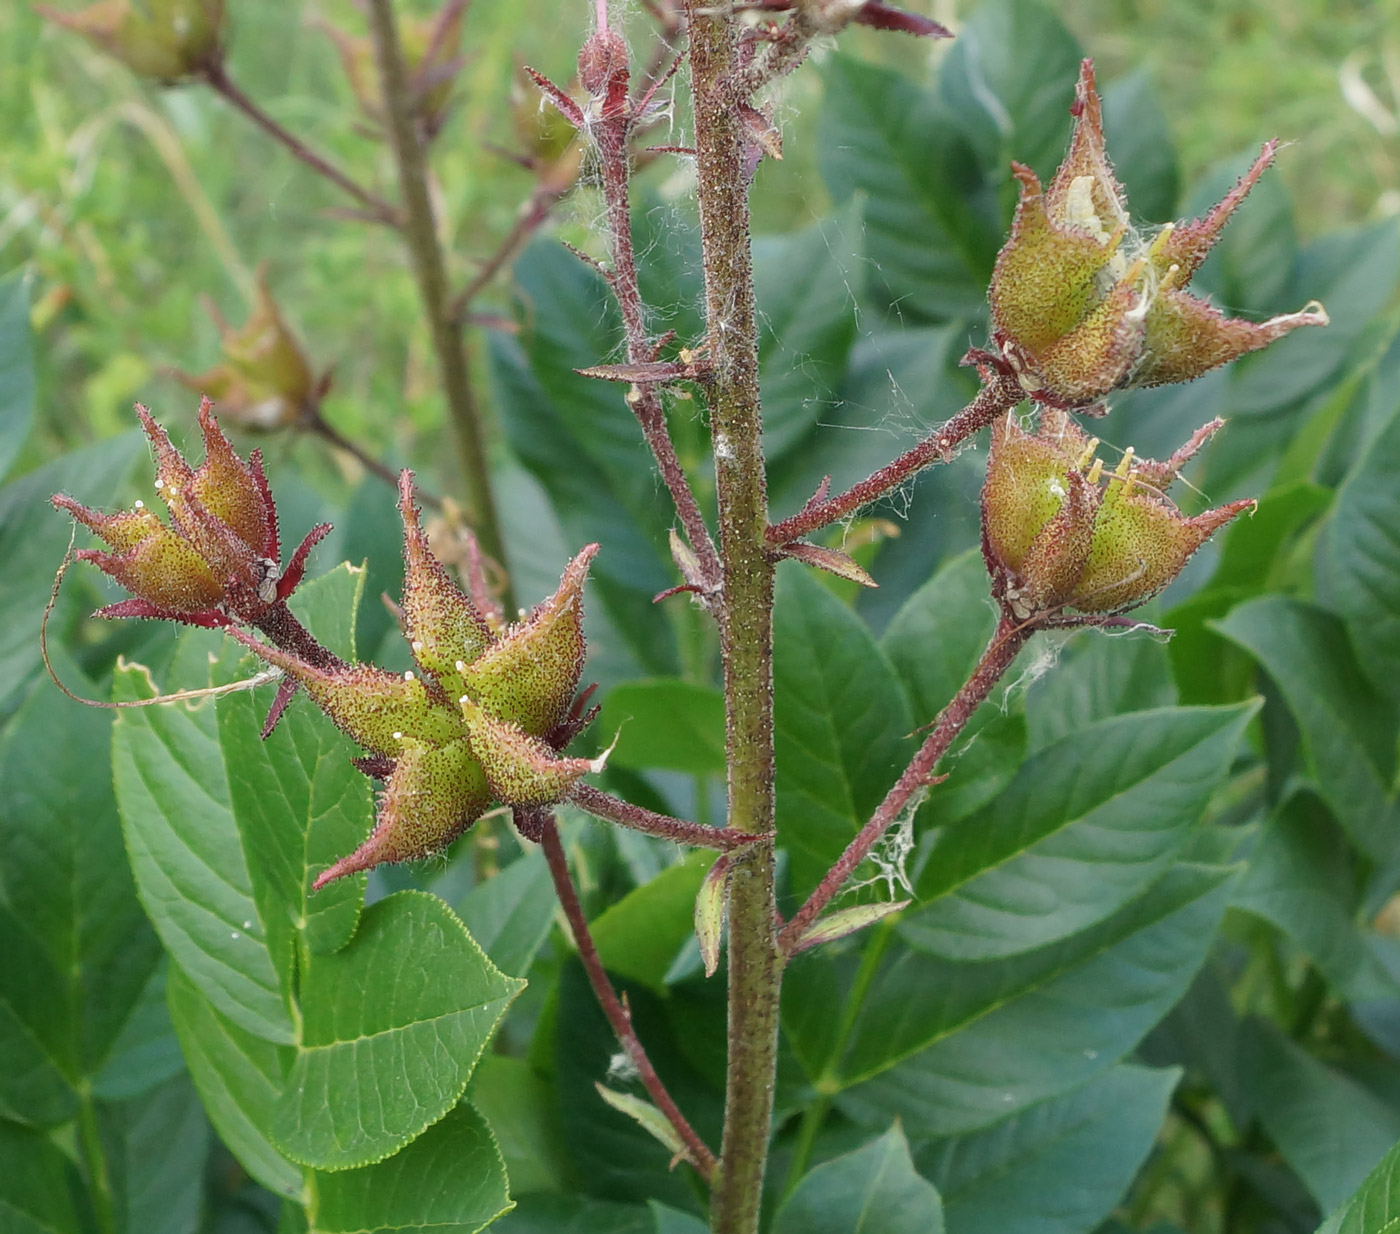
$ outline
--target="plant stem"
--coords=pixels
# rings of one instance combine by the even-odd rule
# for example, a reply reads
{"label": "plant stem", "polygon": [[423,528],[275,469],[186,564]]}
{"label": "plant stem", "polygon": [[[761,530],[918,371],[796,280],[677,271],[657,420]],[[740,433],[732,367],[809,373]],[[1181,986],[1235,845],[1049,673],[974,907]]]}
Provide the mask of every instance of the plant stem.
{"label": "plant stem", "polygon": [[[772,832],[774,812],[772,629],[774,566],[766,549],[767,499],[761,432],[756,319],[750,247],[744,127],[726,84],[735,64],[738,27],[729,7],[686,0],[710,374],[708,399],[714,445],[724,596],[719,613],[725,696],[730,827],[756,834]],[[729,1019],[725,1125],[719,1179],[713,1191],[711,1217],[714,1234],[754,1234],[758,1227],[775,1087],[781,960],[777,949],[773,843],[766,839],[733,856],[729,886]]]}
{"label": "plant stem", "polygon": [[[634,116],[629,101],[621,114],[608,114],[606,110],[593,129],[597,142],[612,261],[608,278],[623,317],[628,364],[653,362],[656,350],[646,326],[632,239],[629,184],[631,171],[629,141]],[[672,442],[658,387],[649,383],[631,386],[627,400],[639,422],[703,574],[711,588],[718,586],[722,574],[716,549]]]}
{"label": "plant stem", "polygon": [[[398,168],[404,211],[403,233],[410,253],[421,301],[427,318],[457,444],[464,485],[467,517],[486,555],[505,567],[506,559],[493,492],[482,422],[474,394],[465,342],[451,310],[444,257],[439,241],[428,185],[426,163],[411,111],[410,96],[391,0],[369,0],[370,30],[379,72],[388,136]],[[508,613],[516,608],[508,584],[504,602]]]}
{"label": "plant stem", "polygon": [[781,945],[784,953],[790,953],[798,941],[913,798],[928,786],[938,762],[1011,664],[1029,636],[1029,631],[1003,617],[980,661],[959,691],[939,714],[932,731],[875,812],[781,933]]}
{"label": "plant stem", "polygon": [[657,1108],[667,1119],[686,1148],[691,1162],[708,1182],[712,1180],[716,1169],[715,1157],[688,1122],[658,1076],[631,1023],[630,1015],[611,984],[595,946],[573,882],[554,818],[550,813],[542,821],[541,842],[556,890],[593,991],[618,1039],[635,1067],[642,1082]]}
{"label": "plant stem", "polygon": [[81,1154],[88,1177],[92,1201],[98,1227],[102,1234],[117,1234],[118,1227],[111,1180],[101,1140],[95,1105],[90,1091],[85,1086],[80,1099],[78,1125]]}
{"label": "plant stem", "polygon": [[452,298],[449,312],[458,325],[465,324],[472,303],[480,293],[513,257],[528,239],[543,223],[556,203],[572,189],[574,181],[569,179],[561,184],[547,183],[537,186],[519,211],[510,230],[493,253],[481,266],[465,287]]}
{"label": "plant stem", "polygon": [[589,785],[579,783],[568,798],[571,802],[594,816],[637,831],[694,846],[729,852],[756,842],[751,833],[730,828],[719,828],[662,815],[622,800]]}
{"label": "plant stem", "polygon": [[935,461],[949,461],[954,451],[970,436],[1024,399],[1026,393],[1016,381],[1000,374],[991,374],[974,401],[914,447],[842,494],[828,499],[822,490],[796,514],[768,529],[768,544],[775,546],[785,545],[826,525],[841,519],[894,490]]}
{"label": "plant stem", "polygon": [[843,1007],[842,1017],[823,1071],[816,1083],[819,1094],[804,1112],[784,1188],[785,1198],[794,1191],[807,1169],[816,1138],[830,1105],[831,1094],[840,1087],[837,1070],[893,932],[895,923],[891,918],[878,924],[866,944],[857,973]]}
{"label": "plant stem", "polygon": [[[359,463],[363,468],[397,492],[399,481],[398,473],[371,455],[363,448],[343,434],[325,419],[318,405],[312,404],[303,410],[298,427],[321,438],[330,445],[347,453]],[[441,498],[416,487],[416,497],[421,504],[439,512],[444,508]]]}
{"label": "plant stem", "polygon": [[400,225],[399,211],[390,202],[366,189],[323,156],[313,150],[265,111],[232,80],[221,60],[206,66],[203,76],[208,85],[285,148],[296,158],[360,203],[376,221],[392,226]]}

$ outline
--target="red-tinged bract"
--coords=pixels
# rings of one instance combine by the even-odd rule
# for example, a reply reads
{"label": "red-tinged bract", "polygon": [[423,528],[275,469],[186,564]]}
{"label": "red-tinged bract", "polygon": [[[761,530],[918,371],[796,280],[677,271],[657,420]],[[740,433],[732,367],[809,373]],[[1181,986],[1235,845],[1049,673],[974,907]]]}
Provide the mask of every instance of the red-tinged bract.
{"label": "red-tinged bract", "polygon": [[115,551],[81,550],[77,558],[92,562],[134,594],[132,599],[101,609],[98,616],[163,618],[201,626],[226,626],[237,622],[262,627],[278,623],[286,611],[284,602],[302,578],[309,549],[330,530],[326,524],[313,528],[284,569],[280,566],[277,516],[257,450],[245,462],[235,453],[204,399],[198,414],[206,455],[198,468],[190,465],[143,406],[136,410],[156,455],[156,490],[167,506],[171,520],[165,523],[140,501],[132,510],[108,514],[85,507],[66,495],[54,495],[52,502],[99,535]]}

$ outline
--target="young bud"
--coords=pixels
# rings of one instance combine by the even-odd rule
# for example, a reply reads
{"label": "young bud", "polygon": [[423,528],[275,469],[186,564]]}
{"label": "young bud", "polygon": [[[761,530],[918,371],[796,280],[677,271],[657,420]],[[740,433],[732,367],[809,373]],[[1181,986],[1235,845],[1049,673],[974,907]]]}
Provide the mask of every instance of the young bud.
{"label": "young bud", "polygon": [[220,331],[223,357],[218,364],[198,375],[180,374],[183,383],[216,401],[224,415],[252,428],[270,430],[295,425],[318,397],[317,380],[302,348],[270,293],[265,265],[258,270],[256,303],[248,319],[237,330],[228,324],[211,305],[207,306]]}
{"label": "young bud", "polygon": [[88,526],[118,551],[114,555],[84,550],[77,556],[98,566],[134,593],[135,599],[104,608],[99,616],[165,618],[203,626],[224,626],[234,619],[258,625],[289,596],[301,579],[310,548],[330,530],[326,524],[314,528],[298,547],[284,571],[280,566],[276,510],[256,450],[247,462],[240,460],[216,424],[207,399],[202,402],[199,418],[207,455],[199,468],[192,468],[143,406],[136,410],[157,457],[156,488],[170,510],[171,524],[166,526],[140,501],[132,511],[109,515],[93,511],[60,494],[52,502]]}
{"label": "young bud", "polygon": [[[404,18],[400,24],[401,47],[411,90],[411,112],[429,138],[436,135],[449,115],[454,82],[463,64],[460,49],[465,6],[446,5],[438,18]],[[329,23],[320,22],[321,27],[336,44],[348,83],[366,117],[376,125],[384,124],[383,99],[372,41],[368,37],[352,35]]]}
{"label": "young bud", "polygon": [[1099,441],[1087,438],[1062,410],[1045,408],[1035,433],[1026,433],[1012,413],[994,425],[983,499],[983,549],[997,597],[1016,619],[1024,621],[1070,609],[1083,614],[1115,614],[1144,602],[1170,584],[1211,533],[1254,504],[1241,500],[1187,519],[1166,496],[1166,489],[1186,460],[1221,426],[1219,420],[1207,426],[1167,461],[1137,460],[1130,448],[1111,473],[1096,455]]}
{"label": "young bud", "polygon": [[728,854],[721,854],[710,867],[697,895],[694,908],[694,927],[706,978],[712,977],[718,969],[728,896],[728,878],[731,862]]}
{"label": "young bud", "polygon": [[586,39],[578,57],[578,78],[584,89],[595,96],[609,94],[616,89],[626,90],[629,76],[628,62],[629,56],[627,44],[619,34],[609,29],[595,31]]}
{"label": "young bud", "polygon": [[1300,326],[1328,324],[1320,304],[1258,324],[1230,318],[1183,290],[1237,206],[1274,155],[1271,142],[1247,176],[1203,220],[1165,229],[1152,241],[1145,240],[1130,224],[1125,194],[1116,179],[1104,145],[1101,110],[1090,60],[1083,63],[1073,111],[1076,118],[1070,149],[1046,191],[1030,168],[1012,164],[1020,193],[1011,235],[997,258],[990,290],[994,339],[1004,361],[1036,401],[1063,408],[1085,408],[1116,388],[1191,380]]}
{"label": "young bud", "polygon": [[71,13],[40,5],[37,10],[54,23],[72,29],[141,76],[168,83],[193,76],[219,60],[224,0],[100,0],[79,12]]}

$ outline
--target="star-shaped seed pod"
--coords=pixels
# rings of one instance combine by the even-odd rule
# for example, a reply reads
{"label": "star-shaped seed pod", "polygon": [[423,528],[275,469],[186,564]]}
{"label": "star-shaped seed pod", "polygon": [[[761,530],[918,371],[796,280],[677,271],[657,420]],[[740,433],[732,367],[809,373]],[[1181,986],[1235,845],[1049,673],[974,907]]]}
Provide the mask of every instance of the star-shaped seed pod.
{"label": "star-shaped seed pod", "polygon": [[115,551],[79,550],[77,558],[92,562],[134,594],[132,598],[100,609],[97,616],[158,618],[214,628],[238,621],[254,625],[266,622],[301,581],[310,549],[331,529],[325,523],[313,529],[298,547],[284,571],[280,565],[277,516],[258,450],[243,462],[219,428],[207,398],[198,412],[206,456],[198,468],[190,466],[143,405],[135,408],[156,455],[156,489],[168,508],[171,522],[165,523],[139,500],[131,510],[108,514],[84,506],[64,494],[54,495],[51,502],[99,535]]}
{"label": "star-shaped seed pod", "polygon": [[1060,620],[1065,613],[1105,615],[1121,613],[1146,601],[1174,580],[1207,537],[1256,503],[1242,499],[1188,519],[1165,494],[1187,460],[1224,424],[1220,419],[1206,425],[1164,463],[1138,458],[1130,447],[1110,472],[1097,455],[1100,442],[1087,436],[1062,409],[1045,407],[1034,432],[1024,430],[1013,411],[994,424],[982,501],[983,549],[997,599],[1016,620],[1033,623],[1048,616]]}
{"label": "star-shaped seed pod", "polygon": [[287,650],[267,645],[238,629],[229,632],[304,688],[309,698],[366,752],[355,765],[385,783],[375,826],[364,844],[321,874],[314,886],[385,863],[421,859],[441,851],[461,835],[494,803],[531,808],[560,801],[586,772],[601,770],[602,761],[561,757],[557,751],[580,726],[571,708],[579,683],[584,655],[582,589],[596,545],[588,545],[568,567],[557,592],[517,624],[498,633],[432,553],[415,504],[411,473],[403,472],[400,483],[400,507],[404,523],[405,580],[401,613],[417,669],[398,675],[368,664],[314,665]]}
{"label": "star-shaped seed pod", "polygon": [[1003,361],[1036,401],[1069,409],[1089,407],[1114,389],[1188,381],[1305,325],[1327,325],[1327,314],[1318,303],[1261,323],[1229,318],[1185,289],[1233,213],[1276,155],[1277,142],[1268,142],[1249,172],[1203,219],[1165,227],[1154,239],[1142,236],[1130,222],[1125,193],[1117,181],[1105,149],[1101,110],[1090,60],[1084,60],[1076,93],[1071,147],[1047,189],[1028,166],[1012,164],[1021,189],[1011,234],[997,259],[990,290],[994,340]]}

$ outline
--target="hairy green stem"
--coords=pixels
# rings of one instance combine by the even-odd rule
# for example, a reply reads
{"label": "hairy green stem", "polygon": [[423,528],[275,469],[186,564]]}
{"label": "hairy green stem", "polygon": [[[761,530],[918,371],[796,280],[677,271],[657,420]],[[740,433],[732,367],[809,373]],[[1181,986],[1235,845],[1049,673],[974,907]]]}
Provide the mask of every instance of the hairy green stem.
{"label": "hairy green stem", "polygon": [[[723,563],[723,601],[718,607],[724,674],[730,827],[759,835],[773,830],[772,621],[774,566],[766,550],[767,500],[761,433],[756,320],[750,247],[744,128],[727,83],[734,68],[739,29],[731,11],[703,0],[687,0],[691,74],[710,374],[708,387]],[[775,927],[774,850],[770,840],[734,855],[729,888],[729,1017],[725,1123],[719,1178],[713,1192],[711,1216],[714,1234],[753,1234],[757,1230],[773,1108],[781,969]]]}
{"label": "hairy green stem", "polygon": [[[398,168],[404,216],[402,231],[410,253],[417,285],[429,326],[455,436],[463,478],[468,519],[486,554],[505,568],[507,564],[489,468],[484,430],[472,383],[467,350],[451,304],[445,263],[429,193],[426,161],[411,109],[411,92],[402,57],[392,0],[370,0],[369,16],[387,123],[387,131]],[[503,602],[508,613],[515,609],[508,581]]]}

